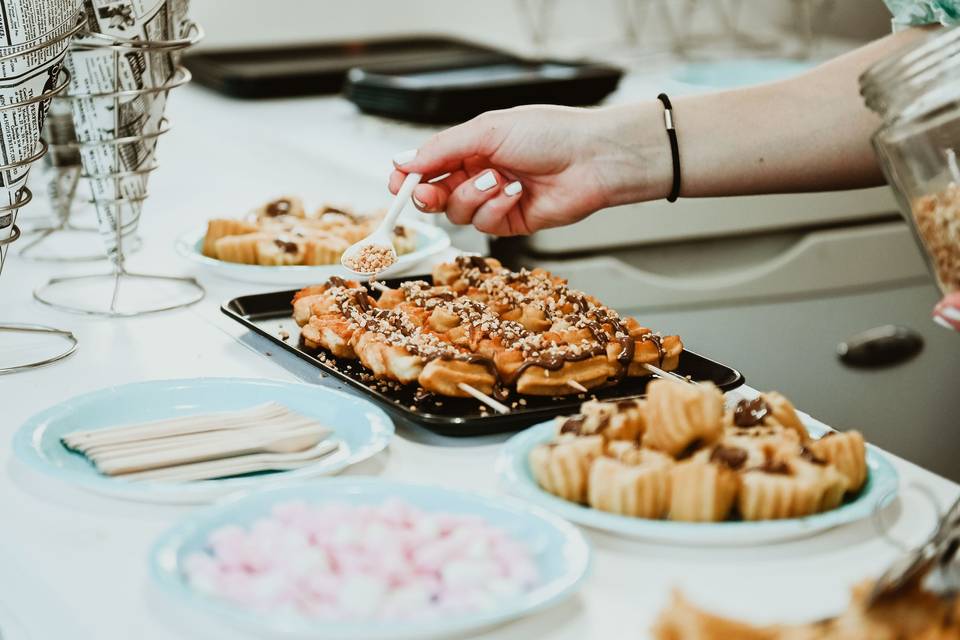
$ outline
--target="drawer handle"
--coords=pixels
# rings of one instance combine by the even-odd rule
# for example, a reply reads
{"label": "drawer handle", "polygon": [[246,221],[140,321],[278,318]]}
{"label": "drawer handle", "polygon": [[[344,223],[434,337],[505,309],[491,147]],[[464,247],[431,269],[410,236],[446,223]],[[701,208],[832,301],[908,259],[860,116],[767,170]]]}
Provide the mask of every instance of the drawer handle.
{"label": "drawer handle", "polygon": [[922,336],[914,330],[907,327],[892,325],[885,325],[870,329],[855,335],[837,346],[837,356],[845,365],[856,368],[873,369],[893,366],[910,360],[922,350],[924,342]]}

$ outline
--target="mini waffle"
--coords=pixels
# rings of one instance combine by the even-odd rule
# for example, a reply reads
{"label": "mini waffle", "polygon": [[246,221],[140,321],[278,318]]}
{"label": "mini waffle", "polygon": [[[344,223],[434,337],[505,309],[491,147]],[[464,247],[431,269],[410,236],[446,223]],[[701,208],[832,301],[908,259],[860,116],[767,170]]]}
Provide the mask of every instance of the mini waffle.
{"label": "mini waffle", "polygon": [[[764,393],[752,400],[740,400],[732,411],[724,413],[722,393],[711,383],[692,384],[671,380],[658,380],[650,384],[645,402],[584,403],[579,414],[557,420],[554,440],[536,446],[529,454],[530,471],[542,489],[559,497],[608,512],[635,517],[693,522],[718,522],[733,518],[748,521],[798,518],[833,509],[860,492],[867,478],[865,444],[859,432],[831,433],[817,440],[812,439],[790,402],[777,392]],[[581,439],[591,444],[588,448],[575,445]]]}

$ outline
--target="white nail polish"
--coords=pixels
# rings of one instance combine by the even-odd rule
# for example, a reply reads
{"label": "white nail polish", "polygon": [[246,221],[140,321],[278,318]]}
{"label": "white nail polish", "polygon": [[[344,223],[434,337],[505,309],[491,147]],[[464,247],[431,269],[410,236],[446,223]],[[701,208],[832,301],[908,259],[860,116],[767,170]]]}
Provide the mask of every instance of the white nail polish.
{"label": "white nail polish", "polygon": [[426,205],[415,197],[416,196],[412,196],[412,200],[417,208],[422,210],[425,209]]}
{"label": "white nail polish", "polygon": [[397,154],[393,157],[393,162],[399,166],[407,163],[411,161],[416,157],[418,150],[416,149],[412,149],[401,152]]}
{"label": "white nail polish", "polygon": [[948,329],[955,330],[954,326],[950,324],[950,322],[943,318],[935,314],[932,319],[937,324],[943,327]]}
{"label": "white nail polish", "polygon": [[940,314],[949,320],[960,321],[960,309],[950,306],[945,306],[940,310]]}
{"label": "white nail polish", "polygon": [[505,186],[503,191],[505,195],[509,196],[513,196],[518,194],[522,192],[522,184],[518,181],[514,181]]}
{"label": "white nail polish", "polygon": [[474,181],[474,186],[480,191],[487,191],[497,185],[497,180],[494,173],[491,171],[486,171]]}

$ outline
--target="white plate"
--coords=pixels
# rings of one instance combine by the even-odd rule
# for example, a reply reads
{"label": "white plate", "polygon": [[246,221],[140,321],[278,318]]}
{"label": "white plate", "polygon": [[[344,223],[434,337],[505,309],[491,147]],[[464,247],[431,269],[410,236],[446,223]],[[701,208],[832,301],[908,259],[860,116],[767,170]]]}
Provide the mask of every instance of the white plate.
{"label": "white plate", "polygon": [[[79,487],[113,497],[149,502],[172,503],[195,503],[208,501],[232,492],[257,488],[269,483],[286,482],[333,474],[374,455],[386,447],[394,432],[393,424],[384,412],[366,400],[317,385],[237,378],[198,378],[148,381],[106,388],[66,400],[33,416],[14,434],[13,451],[17,459],[40,472]],[[68,432],[198,414],[235,410],[256,406],[269,401],[277,402],[296,412],[315,418],[334,431],[333,437],[341,444],[339,450],[310,465],[294,470],[193,482],[137,482],[100,474],[85,457],[64,447],[59,439]]]}
{"label": "white plate", "polygon": [[[496,468],[501,485],[504,489],[532,503],[550,510],[572,522],[625,537],[646,539],[671,544],[720,545],[745,545],[771,543],[806,537],[837,526],[870,517],[875,509],[895,495],[898,487],[898,475],[892,464],[874,447],[867,445],[868,480],[858,495],[832,510],[802,518],[760,521],[730,521],[714,523],[691,523],[630,517],[601,511],[559,498],[540,488],[533,477],[528,464],[529,453],[535,446],[550,441],[556,432],[553,421],[538,424],[516,435],[506,442],[498,459]],[[807,423],[807,429],[814,436],[822,435],[827,429],[819,424]]]}
{"label": "white plate", "polygon": [[[162,589],[184,605],[204,611],[220,621],[261,636],[292,638],[327,638],[340,640],[364,638],[392,639],[403,638],[419,639],[465,633],[527,615],[562,601],[578,589],[589,569],[590,549],[580,531],[556,516],[511,498],[376,478],[334,478],[312,483],[272,488],[250,494],[192,514],[155,542],[150,559],[153,578]],[[425,511],[438,511],[477,516],[502,529],[513,538],[528,545],[538,568],[539,580],[529,591],[481,611],[415,620],[391,620],[326,621],[288,613],[261,613],[194,590],[186,581],[182,565],[185,558],[205,549],[210,531],[229,524],[247,525],[266,513],[276,504],[292,500],[319,503],[379,504],[396,498]]]}
{"label": "white plate", "polygon": [[[205,256],[202,252],[202,244],[206,231],[206,225],[183,234],[177,241],[176,247],[179,254],[203,267],[208,272],[227,279],[258,283],[284,285],[303,286],[324,281],[331,276],[346,276],[350,273],[340,265],[310,266],[265,266],[230,263]],[[417,237],[415,251],[398,257],[398,261],[382,276],[394,277],[406,274],[412,271],[423,261],[440,253],[450,246],[449,234],[438,227],[415,221],[401,221],[402,225],[414,231]]]}

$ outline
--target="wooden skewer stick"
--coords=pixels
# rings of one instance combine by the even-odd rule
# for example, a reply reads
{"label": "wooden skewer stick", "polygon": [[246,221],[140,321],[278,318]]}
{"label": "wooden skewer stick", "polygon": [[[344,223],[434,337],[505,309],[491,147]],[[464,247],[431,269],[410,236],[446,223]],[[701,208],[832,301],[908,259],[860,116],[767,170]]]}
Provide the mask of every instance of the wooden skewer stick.
{"label": "wooden skewer stick", "polygon": [[457,385],[460,390],[465,392],[471,396],[499,413],[503,414],[510,413],[510,408],[466,383],[461,382]]}
{"label": "wooden skewer stick", "polygon": [[686,378],[675,373],[666,371],[654,365],[645,363],[644,366],[647,370],[661,378],[689,384],[694,384],[696,383]]}
{"label": "wooden skewer stick", "polygon": [[589,390],[582,384],[575,380],[569,380],[566,384],[573,389],[579,392],[583,393],[587,393]]}

